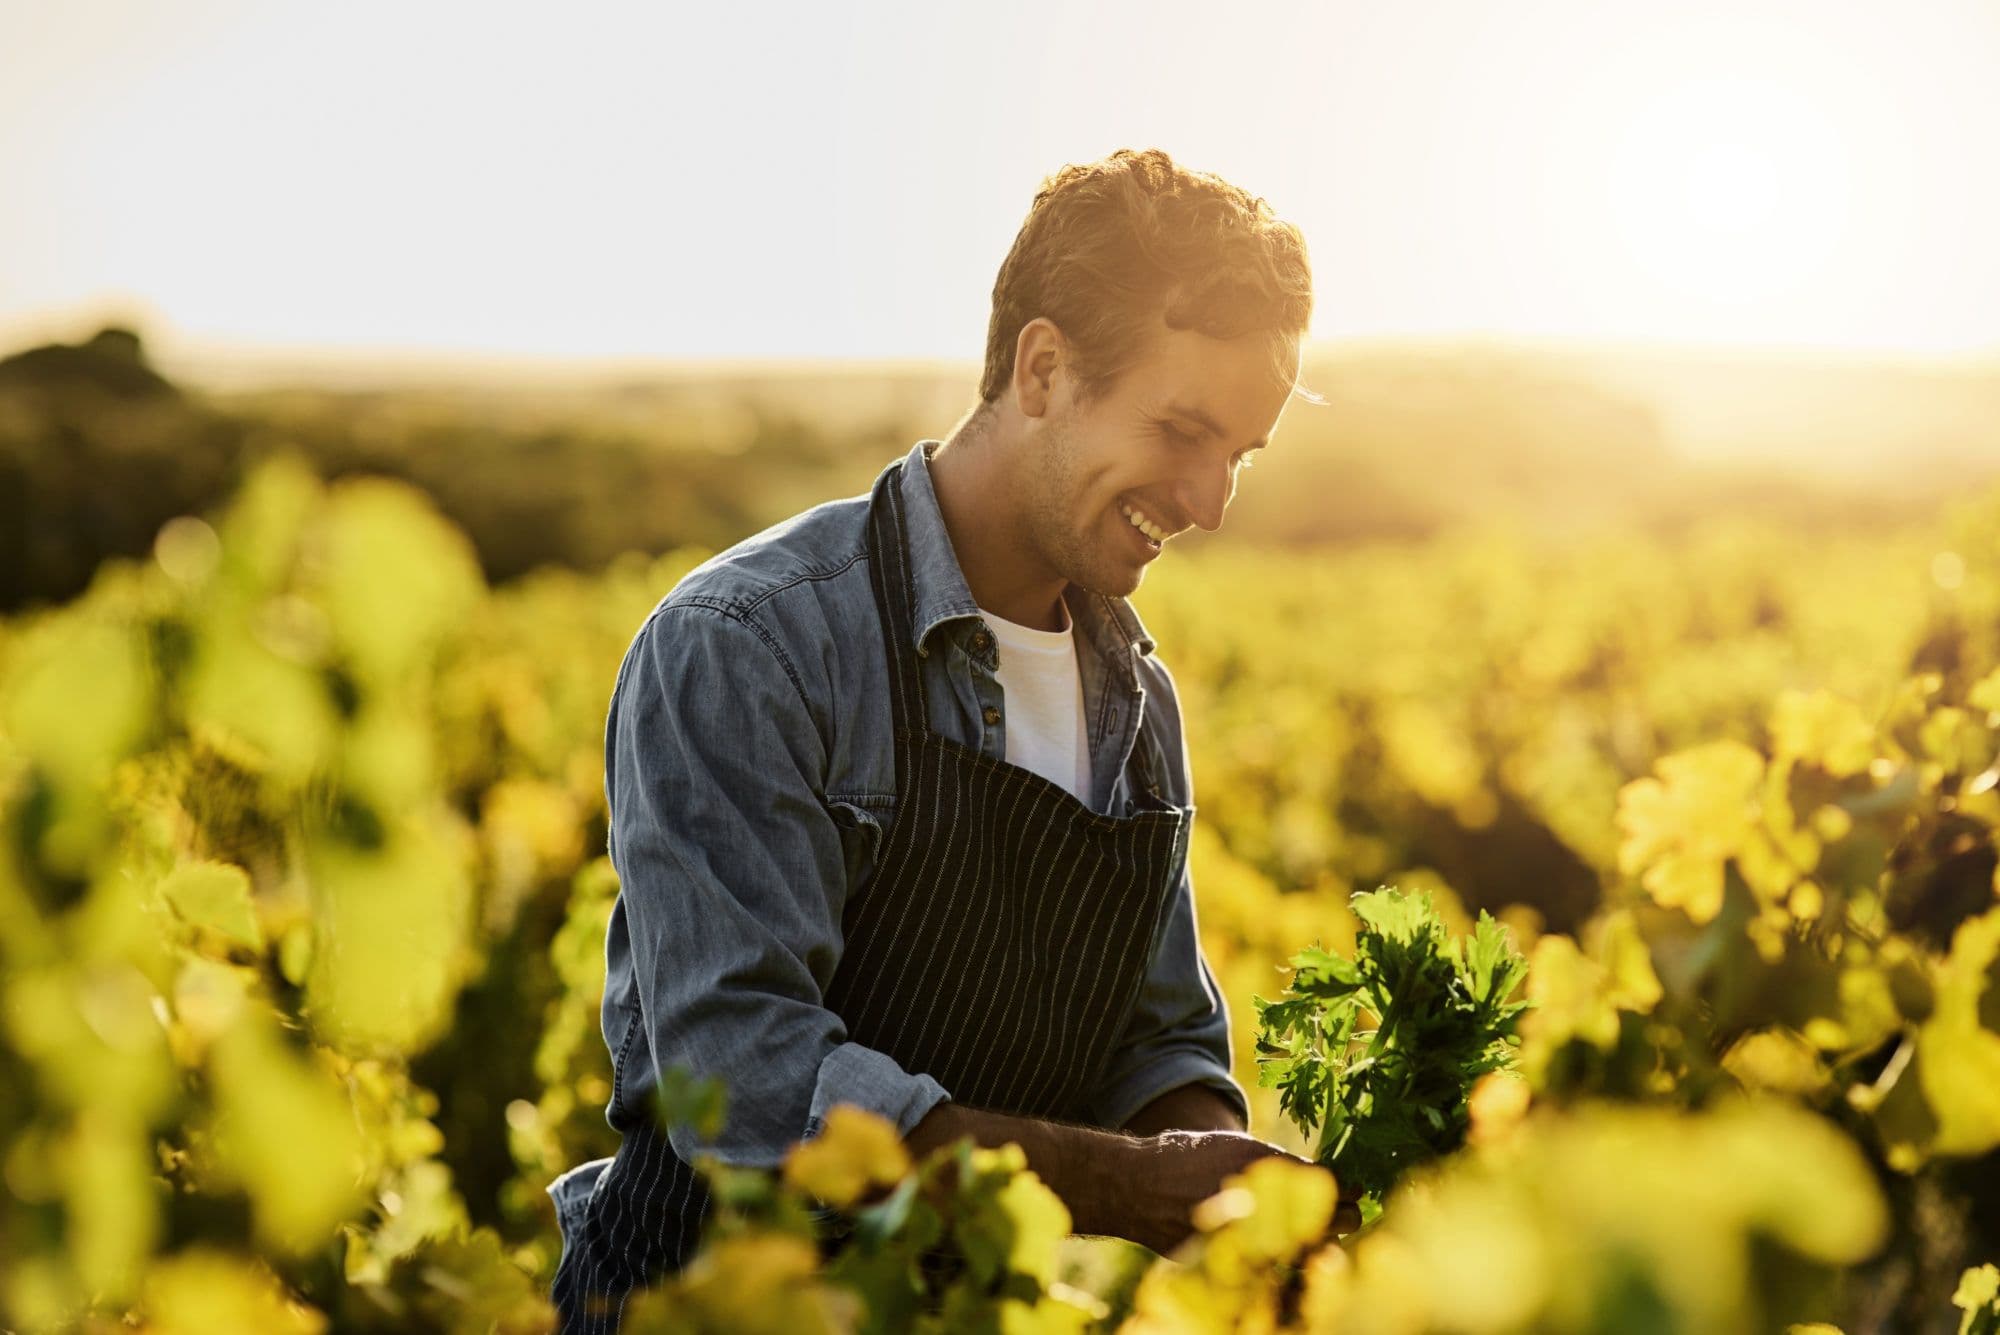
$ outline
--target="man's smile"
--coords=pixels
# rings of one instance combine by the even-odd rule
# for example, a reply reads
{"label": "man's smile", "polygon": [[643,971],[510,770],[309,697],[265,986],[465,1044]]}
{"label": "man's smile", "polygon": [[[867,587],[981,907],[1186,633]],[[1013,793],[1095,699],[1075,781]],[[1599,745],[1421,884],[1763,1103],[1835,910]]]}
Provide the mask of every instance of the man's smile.
{"label": "man's smile", "polygon": [[1129,500],[1121,498],[1118,503],[1118,508],[1130,527],[1150,541],[1153,550],[1157,550],[1171,534],[1166,526],[1158,522],[1152,515]]}

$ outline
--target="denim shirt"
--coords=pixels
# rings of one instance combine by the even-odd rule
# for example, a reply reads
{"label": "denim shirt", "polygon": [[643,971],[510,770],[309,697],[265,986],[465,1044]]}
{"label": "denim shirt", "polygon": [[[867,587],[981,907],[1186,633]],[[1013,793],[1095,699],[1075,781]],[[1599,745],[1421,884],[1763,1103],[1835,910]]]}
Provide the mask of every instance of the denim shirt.
{"label": "denim shirt", "polygon": [[[719,554],[689,573],[649,614],[623,658],[608,710],[605,764],[611,858],[622,884],[609,921],[602,1027],[615,1063],[611,1121],[645,1116],[660,1071],[678,1065],[728,1086],[726,1126],[713,1143],[674,1127],[669,1141],[685,1161],[704,1151],[735,1165],[775,1165],[792,1142],[815,1134],[832,1105],[849,1102],[884,1116],[905,1134],[949,1092],[932,1077],[849,1039],[842,1020],[821,1002],[842,953],[841,915],[848,896],[867,884],[898,806],[884,637],[867,570],[867,494],[820,504]],[[1090,1107],[1099,1125],[1118,1128],[1158,1095],[1193,1081],[1213,1087],[1245,1114],[1245,1098],[1229,1072],[1228,1012],[1198,944],[1191,886],[1183,857],[1138,1004]],[[935,731],[1004,761],[1005,720],[996,644],[964,579],[934,495],[924,440],[910,450],[901,482],[913,576],[917,654]],[[1129,603],[1069,586],[1064,596],[1075,626],[1092,769],[1091,809],[1124,817],[1136,810],[1125,769],[1142,726],[1170,761],[1159,794],[1181,808],[1194,805],[1174,683]]]}

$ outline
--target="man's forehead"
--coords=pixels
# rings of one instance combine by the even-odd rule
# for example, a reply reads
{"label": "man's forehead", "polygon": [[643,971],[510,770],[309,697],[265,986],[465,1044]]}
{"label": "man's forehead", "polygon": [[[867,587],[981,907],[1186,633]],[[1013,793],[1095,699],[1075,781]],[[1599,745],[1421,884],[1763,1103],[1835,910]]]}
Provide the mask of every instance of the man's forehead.
{"label": "man's forehead", "polygon": [[1173,331],[1154,346],[1141,381],[1149,386],[1151,398],[1174,401],[1227,417],[1232,403],[1242,412],[1258,411],[1253,405],[1271,404],[1274,415],[1287,401],[1301,365],[1297,351],[1282,373],[1272,361],[1273,348],[1252,336],[1228,341],[1209,338],[1193,331]]}

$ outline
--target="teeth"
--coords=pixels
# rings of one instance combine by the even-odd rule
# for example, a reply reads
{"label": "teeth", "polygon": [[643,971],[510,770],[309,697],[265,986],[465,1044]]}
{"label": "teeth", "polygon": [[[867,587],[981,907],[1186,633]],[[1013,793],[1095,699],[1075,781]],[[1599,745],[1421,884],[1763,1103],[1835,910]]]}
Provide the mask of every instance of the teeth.
{"label": "teeth", "polygon": [[1150,521],[1142,514],[1129,505],[1121,502],[1120,510],[1132,525],[1155,543],[1163,543],[1167,536],[1166,531]]}

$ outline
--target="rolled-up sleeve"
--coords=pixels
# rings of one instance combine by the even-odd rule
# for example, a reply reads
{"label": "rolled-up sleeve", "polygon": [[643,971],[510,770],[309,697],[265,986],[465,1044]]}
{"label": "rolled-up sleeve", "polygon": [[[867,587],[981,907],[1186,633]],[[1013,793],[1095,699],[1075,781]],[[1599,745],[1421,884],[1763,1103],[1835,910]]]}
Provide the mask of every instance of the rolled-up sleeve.
{"label": "rolled-up sleeve", "polygon": [[622,885],[607,947],[606,1034],[619,1058],[618,1096],[629,1107],[672,1066],[722,1081],[728,1092],[726,1124],[716,1141],[700,1142],[689,1127],[670,1129],[672,1148],[686,1160],[703,1151],[739,1165],[774,1165],[792,1142],[815,1133],[827,1109],[843,1101],[880,1113],[905,1133],[949,1093],[930,1075],[908,1072],[886,1054],[849,1041],[843,1021],[822,1000],[842,953],[841,917],[848,888],[839,829],[821,797],[826,746],[798,674],[774,639],[733,611],[705,604],[668,603],[655,611],[626,654],[607,718],[606,767],[610,854]]}
{"label": "rolled-up sleeve", "polygon": [[1102,1126],[1121,1128],[1158,1096],[1189,1083],[1203,1084],[1223,1095],[1248,1125],[1247,1099],[1230,1072],[1229,1018],[1225,1001],[1200,951],[1191,881],[1184,865],[1136,1008],[1093,1100],[1093,1114]]}

